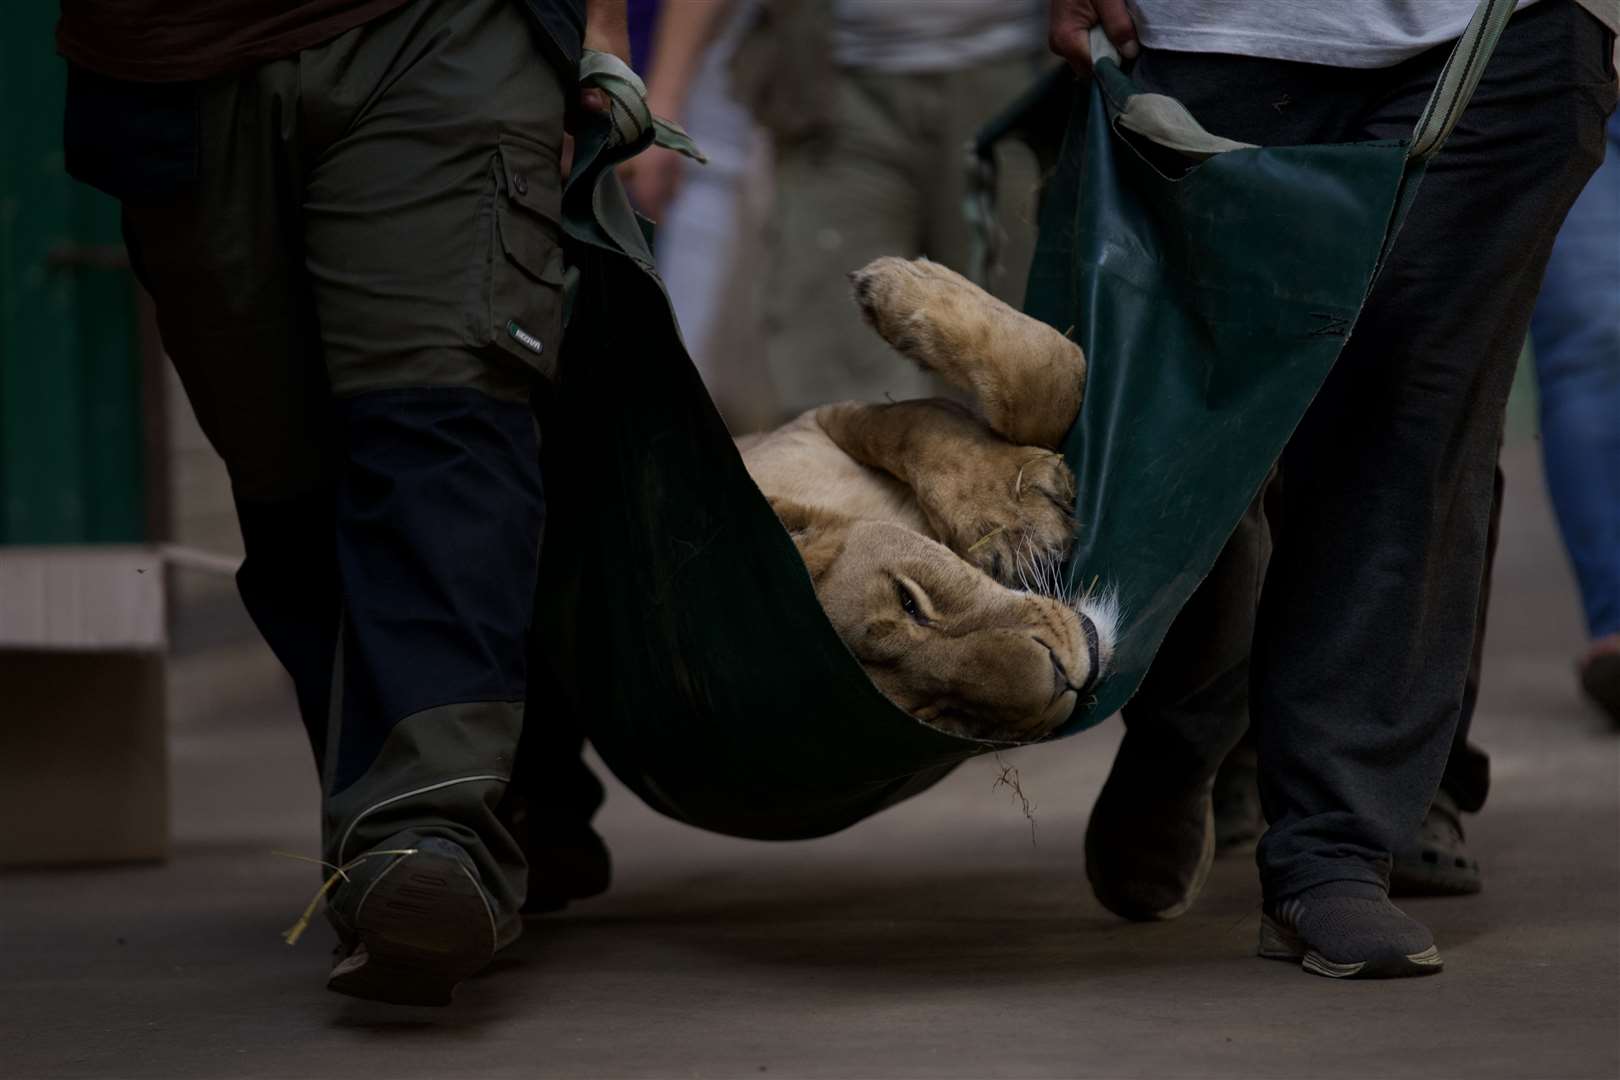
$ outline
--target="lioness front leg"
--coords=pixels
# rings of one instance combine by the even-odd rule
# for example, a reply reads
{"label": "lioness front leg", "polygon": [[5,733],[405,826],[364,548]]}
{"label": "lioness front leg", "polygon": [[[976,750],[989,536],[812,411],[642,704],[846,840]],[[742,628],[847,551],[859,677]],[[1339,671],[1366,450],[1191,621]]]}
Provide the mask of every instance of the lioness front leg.
{"label": "lioness front leg", "polygon": [[908,260],[885,256],[850,274],[856,301],[866,319],[889,344],[919,365],[975,397],[990,426],[1016,444],[1057,448],[1079,411],[1086,375],[1086,361],[1081,349],[1060,332],[1008,306],[958,274],[927,259]]}
{"label": "lioness front leg", "polygon": [[1019,446],[997,435],[962,406],[940,399],[881,405],[848,403],[820,408],[815,416],[832,441],[859,463],[885,471],[910,487],[937,540],[1004,584],[1035,583],[1063,554],[1072,540],[1074,479],[1061,456],[1039,446]]}

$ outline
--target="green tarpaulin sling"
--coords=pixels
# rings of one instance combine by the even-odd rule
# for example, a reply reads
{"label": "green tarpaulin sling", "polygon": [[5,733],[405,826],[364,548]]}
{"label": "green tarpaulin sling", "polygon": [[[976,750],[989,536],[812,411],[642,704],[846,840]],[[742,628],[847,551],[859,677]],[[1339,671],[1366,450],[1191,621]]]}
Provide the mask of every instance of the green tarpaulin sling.
{"label": "green tarpaulin sling", "polygon": [[[765,840],[809,837],[837,830],[928,787],[965,759],[996,747],[939,733],[899,710],[875,688],[825,618],[794,546],[750,478],[682,343],[648,245],[611,168],[657,139],[679,141],[678,133],[656,130],[627,71],[589,60],[582,77],[614,94],[614,119],[581,130],[563,204],[565,244],[577,280],[559,378],[544,409],[545,475],[550,509],[536,614],[537,667],[616,776],[657,810],[702,828]],[[1411,140],[1281,148],[1242,147],[1202,132],[1174,102],[1144,98],[1112,58],[1099,59],[1093,86],[1053,79],[1018,115],[1057,155],[1044,200],[1025,310],[1075,337],[1091,363],[1085,402],[1063,450],[1078,479],[1078,529],[1068,579],[1118,588],[1126,617],[1114,672],[1054,738],[1095,726],[1129,700],[1175,615],[1210,567],[1339,354],[1426,166],[1463,109],[1513,7],[1512,0],[1485,0],[1455,52]],[[538,709],[529,724],[565,722]]]}

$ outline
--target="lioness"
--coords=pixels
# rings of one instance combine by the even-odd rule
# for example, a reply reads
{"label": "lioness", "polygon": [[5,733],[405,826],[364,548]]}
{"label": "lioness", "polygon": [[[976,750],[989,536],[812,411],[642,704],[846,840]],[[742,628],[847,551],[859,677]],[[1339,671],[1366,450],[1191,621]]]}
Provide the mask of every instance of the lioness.
{"label": "lioness", "polygon": [[1105,595],[1061,596],[1057,570],[1073,536],[1074,477],[1055,451],[1078,412],[1087,370],[1082,350],[1062,334],[1000,302],[956,273],[925,259],[880,258],[852,275],[855,299],[866,319],[892,347],[973,399],[978,411],[939,398],[880,405],[845,403],[820,407],[769,433],[738,440],[747,468],[791,533],[831,622],[878,687],[911,715],[952,733],[983,739],[1027,741],[1061,725],[1108,666],[1114,644],[1115,608]]}

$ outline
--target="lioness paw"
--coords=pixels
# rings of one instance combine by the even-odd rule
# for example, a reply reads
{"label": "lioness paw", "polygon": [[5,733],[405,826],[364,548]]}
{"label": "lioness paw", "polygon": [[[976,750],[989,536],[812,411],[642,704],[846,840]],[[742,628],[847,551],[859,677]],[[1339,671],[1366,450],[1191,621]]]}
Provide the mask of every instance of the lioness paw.
{"label": "lioness paw", "polygon": [[948,347],[952,329],[977,314],[976,309],[988,298],[964,278],[945,267],[924,258],[909,260],[891,256],[878,258],[865,267],[850,274],[855,300],[866,321],[894,348],[926,370],[939,371],[949,366],[939,351]]}
{"label": "lioness paw", "polygon": [[1073,538],[1074,477],[1062,457],[1039,448],[1010,446],[980,466],[941,481],[953,490],[935,492],[928,502],[949,521],[940,522],[942,535],[958,554],[1003,584],[1046,592],[1060,591],[1055,575]]}

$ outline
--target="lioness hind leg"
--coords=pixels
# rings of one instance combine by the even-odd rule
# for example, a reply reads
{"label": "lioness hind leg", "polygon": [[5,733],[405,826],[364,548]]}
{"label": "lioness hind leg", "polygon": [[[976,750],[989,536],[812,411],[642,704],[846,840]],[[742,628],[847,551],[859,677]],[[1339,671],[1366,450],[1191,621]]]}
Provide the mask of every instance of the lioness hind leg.
{"label": "lioness hind leg", "polygon": [[885,471],[911,488],[935,538],[1003,584],[1039,587],[1073,540],[1074,478],[1061,456],[1042,447],[1015,445],[997,434],[959,405],[938,399],[883,405],[843,403],[818,409],[815,417],[831,440],[861,464]]}
{"label": "lioness hind leg", "polygon": [[885,256],[850,274],[856,301],[866,319],[889,344],[925,369],[974,396],[990,426],[1015,444],[1057,448],[1078,413],[1084,387],[1087,362],[1080,348],[1058,331],[1006,305],[958,274],[927,259],[908,260]]}

